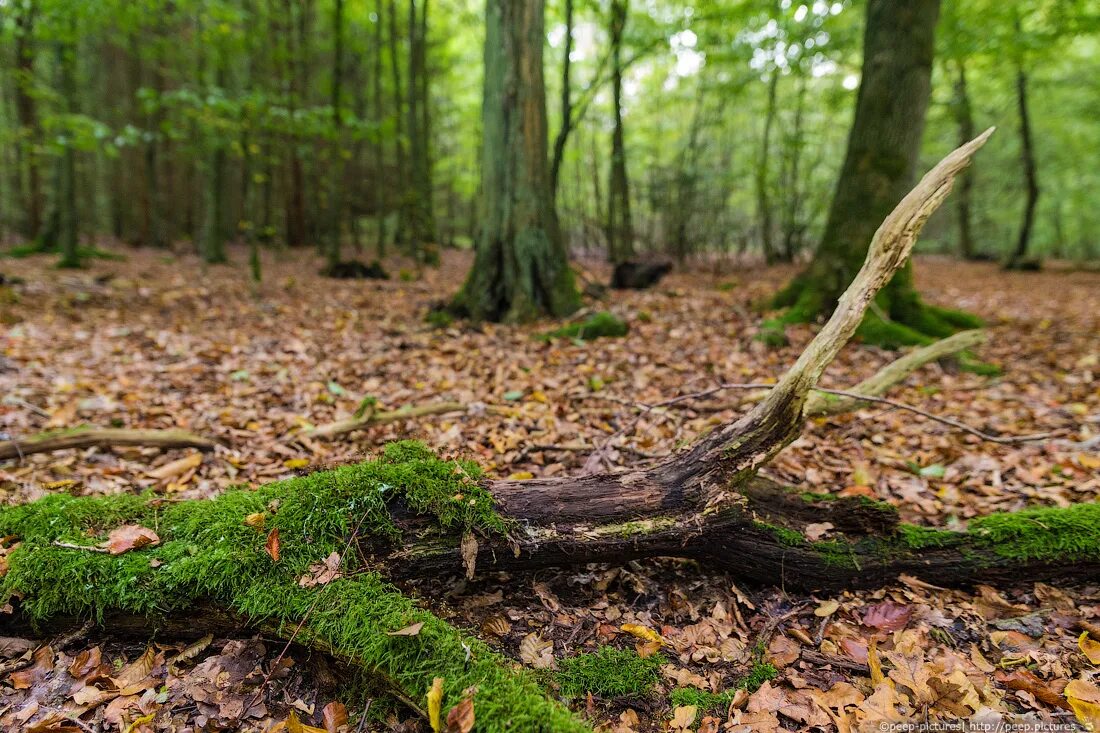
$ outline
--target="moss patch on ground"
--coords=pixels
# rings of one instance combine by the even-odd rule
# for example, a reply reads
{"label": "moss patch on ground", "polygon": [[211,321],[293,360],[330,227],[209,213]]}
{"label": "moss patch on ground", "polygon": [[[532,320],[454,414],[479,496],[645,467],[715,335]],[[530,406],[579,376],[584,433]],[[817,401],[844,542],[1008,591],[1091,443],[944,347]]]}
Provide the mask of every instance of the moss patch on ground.
{"label": "moss patch on ground", "polygon": [[584,321],[567,325],[541,334],[537,337],[545,341],[557,338],[569,338],[578,340],[589,341],[601,338],[626,336],[629,331],[629,325],[606,310],[594,314]]}
{"label": "moss patch on ground", "polygon": [[562,660],[557,677],[563,694],[567,697],[580,697],[590,693],[606,698],[623,696],[640,697],[647,695],[658,682],[660,668],[667,660],[658,654],[643,658],[635,650],[620,650],[610,646],[603,646],[593,653],[583,654]]}
{"label": "moss patch on ground", "polygon": [[[440,460],[420,443],[390,444],[378,460],[261,486],[258,490],[232,490],[212,500],[169,503],[152,495],[100,497],[50,496],[32,504],[0,509],[0,535],[14,535],[22,544],[7,555],[9,570],[0,582],[0,599],[18,599],[21,610],[38,620],[61,614],[101,618],[113,610],[156,616],[186,609],[208,598],[288,636],[302,622],[297,640],[318,642],[350,658],[410,700],[422,702],[435,676],[444,678],[444,709],[460,701],[466,689],[474,687],[479,731],[586,731],[590,728],[547,697],[532,674],[512,671],[502,656],[421,608],[375,573],[356,567],[346,549],[353,530],[372,541],[394,541],[401,535],[386,506],[390,502],[404,503],[415,512],[432,516],[441,533],[460,533],[475,528],[484,533],[504,533],[508,525],[492,510],[492,497],[474,482],[481,474],[473,463]],[[96,546],[112,528],[128,523],[142,524],[158,533],[161,544],[117,555],[59,547],[55,543]],[[333,551],[342,555],[342,571],[355,574],[319,587],[300,587],[299,580]],[[278,529],[282,555],[276,563],[264,549],[269,532]],[[415,623],[424,624],[416,636],[387,635]],[[264,516],[262,530],[245,522],[246,517]]]}
{"label": "moss patch on ground", "polygon": [[766,681],[774,679],[778,676],[778,669],[770,662],[757,662],[734,686],[718,693],[687,687],[674,689],[670,694],[670,702],[675,706],[694,706],[698,708],[697,718],[705,713],[725,711],[729,706],[738,690],[743,689],[750,693],[756,692]]}

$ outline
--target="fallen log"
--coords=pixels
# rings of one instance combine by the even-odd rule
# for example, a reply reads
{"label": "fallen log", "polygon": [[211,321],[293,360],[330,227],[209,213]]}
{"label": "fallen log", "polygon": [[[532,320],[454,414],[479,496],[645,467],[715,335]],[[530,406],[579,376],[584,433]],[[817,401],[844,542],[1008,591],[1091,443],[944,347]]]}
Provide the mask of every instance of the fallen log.
{"label": "fallen log", "polygon": [[123,446],[155,447],[164,449],[191,447],[206,451],[215,449],[217,441],[183,430],[129,429],[101,428],[84,426],[70,429],[44,432],[25,438],[0,442],[0,460],[15,458],[33,454],[76,448]]}
{"label": "fallen log", "polygon": [[[490,568],[526,568],[657,555],[693,556],[742,577],[803,590],[880,584],[903,572],[944,584],[1097,575],[1100,565],[1100,504],[991,515],[971,522],[965,533],[900,524],[894,509],[880,502],[799,494],[758,476],[757,471],[800,434],[809,398],[822,373],[853,333],[876,294],[906,260],[921,228],[990,131],[946,157],[899,205],[875,235],[866,262],[825,326],[768,395],[741,418],[702,437],[692,446],[642,470],[527,481],[485,481],[475,463],[441,460],[416,443],[391,443],[378,460],[226,494],[212,500],[173,503],[149,496],[74,497],[56,494],[24,506],[0,508],[0,534],[18,542],[5,552],[0,601],[16,604],[19,613],[38,620],[74,615],[104,619],[115,611],[148,616],[191,612],[196,604],[213,603],[293,639],[352,658],[417,709],[435,678],[443,678],[446,708],[473,694],[479,731],[583,731],[589,728],[547,697],[530,675],[508,669],[502,657],[404,598],[385,578]],[[122,523],[158,528],[154,544],[120,554],[85,551]]]}

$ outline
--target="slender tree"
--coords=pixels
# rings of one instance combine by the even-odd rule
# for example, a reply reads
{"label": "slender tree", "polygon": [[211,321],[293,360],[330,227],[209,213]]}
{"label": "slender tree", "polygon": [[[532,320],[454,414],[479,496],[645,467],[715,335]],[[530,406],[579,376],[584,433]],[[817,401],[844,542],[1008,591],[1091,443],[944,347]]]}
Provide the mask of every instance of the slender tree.
{"label": "slender tree", "polygon": [[[1025,201],[1021,224],[1015,248],[1007,264],[1008,269],[1019,269],[1029,266],[1028,253],[1034,222],[1035,211],[1040,194],[1036,159],[1032,134],[1032,127],[1029,103],[1029,78],[1022,58],[1017,58],[1015,86],[1018,111],[1021,147],[1021,161],[1025,187]],[[1013,20],[1017,37],[1022,37],[1023,31],[1022,24],[1018,12]]]}
{"label": "slender tree", "polygon": [[615,265],[632,259],[634,255],[634,235],[630,204],[629,182],[627,169],[622,107],[623,77],[622,53],[623,37],[629,8],[627,0],[611,0],[609,27],[612,71],[611,76],[614,126],[611,141],[607,234],[609,259]]}
{"label": "slender tree", "polygon": [[455,310],[477,320],[524,321],[543,315],[559,317],[574,312],[580,303],[553,205],[547,155],[547,116],[543,74],[544,0],[488,0],[486,6],[486,31],[484,61],[483,119],[480,225],[474,264],[452,306]]}
{"label": "slender tree", "polygon": [[[935,32],[941,0],[868,0],[866,13],[862,76],[845,157],[822,237],[810,266],[774,299],[774,306],[788,308],[782,316],[766,323],[761,336],[768,340],[781,340],[783,325],[811,320],[832,311],[845,287],[858,270],[877,227],[911,187],[914,178],[930,94]],[[924,304],[913,286],[911,264],[901,269],[877,296],[877,306],[868,313],[859,331],[862,339],[886,346],[919,343],[977,324],[973,317]]]}

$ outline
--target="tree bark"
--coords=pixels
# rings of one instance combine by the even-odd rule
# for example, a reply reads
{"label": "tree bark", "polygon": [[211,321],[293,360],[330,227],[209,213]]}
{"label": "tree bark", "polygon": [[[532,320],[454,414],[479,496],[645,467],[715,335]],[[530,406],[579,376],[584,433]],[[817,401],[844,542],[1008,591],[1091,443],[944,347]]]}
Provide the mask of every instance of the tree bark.
{"label": "tree bark", "polygon": [[427,125],[428,120],[427,43],[426,35],[427,27],[428,0],[422,0],[419,17],[415,0],[408,0],[408,31],[409,35],[407,111],[406,131],[409,142],[410,181],[402,207],[404,223],[403,228],[410,255],[420,264],[437,264],[439,254],[434,250],[435,230],[434,211],[431,186],[431,161]]}
{"label": "tree bark", "polygon": [[777,67],[772,72],[768,85],[767,101],[760,155],[757,165],[756,180],[758,215],[762,247],[766,263],[773,264],[780,259],[773,242],[773,216],[768,187],[769,183],[768,171],[770,159],[770,139],[776,111],[777,91],[780,72]]}
{"label": "tree bark", "polygon": [[[1021,159],[1025,185],[1025,203],[1022,221],[1016,246],[1007,265],[1011,270],[1024,267],[1027,259],[1035,212],[1040,193],[1031,127],[1028,93],[1029,80],[1021,62],[1017,69],[1016,80],[1016,94],[1020,121]],[[1018,18],[1016,24],[1017,34],[1022,33]]]}
{"label": "tree bark", "polygon": [[19,128],[19,139],[16,147],[17,159],[26,169],[26,179],[24,183],[22,167],[17,172],[21,185],[21,197],[24,208],[24,216],[22,222],[22,234],[29,242],[39,235],[42,227],[42,198],[39,165],[33,142],[38,137],[36,103],[32,91],[34,80],[34,45],[33,38],[36,8],[32,2],[22,6],[22,11],[16,15],[15,40],[15,77],[14,82],[16,115]]}
{"label": "tree bark", "polygon": [[486,9],[485,73],[483,107],[482,176],[479,210],[480,231],[476,244],[475,261],[467,279],[452,305],[453,309],[476,320],[505,321],[527,321],[543,315],[561,317],[572,313],[580,304],[554,207],[547,158],[547,119],[543,74],[544,0],[518,3],[507,0],[489,0]]}
{"label": "tree bark", "polygon": [[[973,260],[977,255],[973,241],[971,208],[974,171],[970,169],[962,174],[959,181],[959,188],[956,198],[956,206],[959,234],[959,252],[964,259]],[[965,62],[960,58],[956,64],[956,76],[954,88],[955,97],[953,107],[958,127],[959,145],[974,137],[975,129],[966,73]]]}
{"label": "tree bark", "polygon": [[574,20],[574,0],[565,0],[565,29],[562,65],[560,115],[560,126],[554,141],[551,163],[551,183],[552,193],[556,201],[559,184],[561,166],[563,161],[566,144],[573,125],[572,91],[571,79]]}
{"label": "tree bark", "polygon": [[622,87],[623,83],[622,44],[629,6],[627,0],[611,0],[609,29],[612,63],[612,74],[613,126],[610,164],[607,233],[609,261],[615,265],[631,260],[634,255],[634,236],[630,204],[629,182],[627,170],[622,108]]}
{"label": "tree bark", "polygon": [[[59,267],[79,268],[82,264],[78,249],[79,241],[79,222],[77,208],[75,146],[73,140],[66,140],[60,162],[58,185],[58,232],[61,255]],[[77,110],[76,53],[76,29],[74,20],[70,32],[70,42],[58,44],[58,61],[61,91],[67,114],[75,114]]]}

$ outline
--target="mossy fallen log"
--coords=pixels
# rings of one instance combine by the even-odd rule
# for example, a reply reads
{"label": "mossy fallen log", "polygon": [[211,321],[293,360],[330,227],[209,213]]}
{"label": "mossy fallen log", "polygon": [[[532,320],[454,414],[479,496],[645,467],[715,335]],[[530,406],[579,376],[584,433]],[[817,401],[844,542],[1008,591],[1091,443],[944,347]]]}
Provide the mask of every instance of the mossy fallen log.
{"label": "mossy fallen log", "polygon": [[123,446],[157,447],[166,449],[192,447],[205,451],[215,449],[216,441],[184,430],[174,429],[161,430],[151,429],[123,429],[82,426],[74,428],[44,432],[29,437],[0,442],[0,460],[20,457],[33,454],[76,448]]}
{"label": "mossy fallen log", "polygon": [[[760,477],[730,485],[721,501],[707,491],[687,492],[630,474],[578,478],[572,483],[484,481],[475,463],[439,459],[418,443],[391,443],[377,460],[224,494],[212,500],[170,501],[152,494],[99,497],[49,496],[27,505],[0,509],[0,535],[9,537],[0,584],[0,602],[12,602],[22,616],[42,624],[59,617],[110,621],[116,614],[161,619],[194,615],[196,608],[222,607],[240,621],[327,651],[362,667],[408,704],[419,710],[435,676],[443,678],[447,705],[456,705],[473,686],[480,731],[587,731],[527,673],[513,671],[502,656],[423,609],[390,584],[399,578],[464,572],[472,562],[469,537],[475,538],[477,568],[512,570],[662,555],[689,557],[742,578],[806,590],[877,586],[908,573],[939,585],[1100,576],[1100,505],[1089,504],[997,514],[974,520],[965,533],[900,524],[892,506],[864,499],[837,499],[785,490]],[[116,555],[94,551],[113,529],[137,524],[159,535],[155,544]],[[333,552],[339,558],[338,576],[324,584],[315,581]],[[807,525],[828,522],[835,528],[822,539],[807,540]],[[415,624],[422,624],[415,636],[392,635]],[[0,633],[10,633],[11,618],[0,620]],[[279,537],[277,554],[270,551],[272,535]]]}
{"label": "mossy fallen log", "polygon": [[[0,509],[0,533],[19,543],[7,552],[0,596],[34,621],[75,616],[104,620],[119,612],[156,618],[193,612],[195,606],[215,602],[254,624],[261,624],[301,643],[318,645],[362,666],[399,697],[420,709],[434,678],[444,679],[444,709],[458,703],[473,688],[480,731],[586,731],[590,728],[548,697],[529,673],[513,671],[499,654],[423,609],[374,572],[368,553],[399,542],[402,533],[387,507],[393,503],[431,523],[439,533],[505,535],[508,524],[492,510],[490,495],[475,482],[481,476],[475,464],[440,460],[415,443],[389,445],[379,460],[245,490],[232,490],[212,500],[169,502],[152,495],[97,497],[50,496],[28,505]],[[109,531],[127,523],[154,529],[159,543],[117,555],[79,549],[95,547]],[[333,552],[340,556],[340,577],[313,587],[308,580]],[[273,532],[278,538],[277,562],[268,550]],[[392,635],[415,624],[422,624],[415,635]]]}

